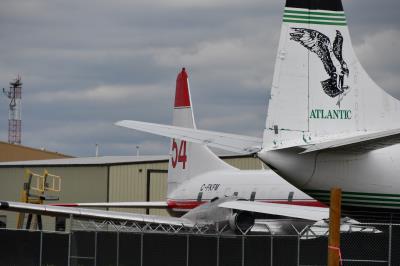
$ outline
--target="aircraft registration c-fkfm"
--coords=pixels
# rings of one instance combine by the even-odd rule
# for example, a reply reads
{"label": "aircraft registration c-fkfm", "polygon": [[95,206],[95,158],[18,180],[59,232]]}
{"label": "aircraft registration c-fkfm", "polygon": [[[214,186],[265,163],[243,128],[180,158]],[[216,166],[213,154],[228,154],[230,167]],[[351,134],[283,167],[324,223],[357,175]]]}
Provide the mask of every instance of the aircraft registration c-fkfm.
{"label": "aircraft registration c-fkfm", "polygon": [[283,20],[275,67],[266,123],[263,138],[253,138],[245,136],[200,130],[194,130],[135,121],[120,121],[117,125],[178,139],[189,141],[240,153],[256,153],[261,160],[282,177],[318,200],[328,203],[330,187],[340,187],[343,191],[343,208],[348,209],[383,209],[393,211],[400,211],[400,102],[380,88],[368,75],[355,55],[351,42],[345,14],[340,0],[318,0],[314,1],[298,0],[287,0]]}

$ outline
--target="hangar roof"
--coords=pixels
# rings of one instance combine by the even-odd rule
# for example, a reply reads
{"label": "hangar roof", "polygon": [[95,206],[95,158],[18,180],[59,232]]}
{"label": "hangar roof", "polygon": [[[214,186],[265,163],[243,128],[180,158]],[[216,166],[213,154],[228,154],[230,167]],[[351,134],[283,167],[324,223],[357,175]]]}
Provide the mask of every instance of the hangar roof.
{"label": "hangar roof", "polygon": [[12,144],[0,141],[0,162],[20,161],[33,160],[42,160],[55,159],[66,158],[70,158],[73,156],[66,155],[56,152],[46,151],[48,150],[34,148],[25,146],[18,144]]}

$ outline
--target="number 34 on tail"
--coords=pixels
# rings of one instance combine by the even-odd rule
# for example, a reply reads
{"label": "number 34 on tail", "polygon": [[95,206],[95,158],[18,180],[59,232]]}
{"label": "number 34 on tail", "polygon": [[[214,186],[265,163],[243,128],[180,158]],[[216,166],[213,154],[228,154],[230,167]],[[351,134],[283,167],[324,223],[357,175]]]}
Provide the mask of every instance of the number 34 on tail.
{"label": "number 34 on tail", "polygon": [[[179,142],[177,143],[175,139],[173,139],[172,144],[172,155],[171,153],[172,158],[171,161],[173,169],[174,167],[175,169],[178,163],[182,163],[182,168],[185,169],[186,165],[187,158],[186,151],[186,141],[177,141]],[[180,144],[178,149],[178,143],[181,143]]]}

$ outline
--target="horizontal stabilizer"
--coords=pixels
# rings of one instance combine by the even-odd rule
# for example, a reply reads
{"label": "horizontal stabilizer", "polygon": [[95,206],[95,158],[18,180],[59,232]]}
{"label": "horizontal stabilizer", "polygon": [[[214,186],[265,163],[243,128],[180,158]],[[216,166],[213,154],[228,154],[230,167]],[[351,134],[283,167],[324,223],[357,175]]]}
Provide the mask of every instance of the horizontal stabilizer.
{"label": "horizontal stabilizer", "polygon": [[333,149],[342,151],[347,152],[367,152],[373,150],[400,143],[400,129],[394,129],[392,130],[366,133],[344,138],[330,140],[309,145],[305,148],[307,149],[301,153],[307,153],[320,150]]}
{"label": "horizontal stabilizer", "polygon": [[12,211],[30,213],[51,216],[61,216],[68,217],[72,214],[74,218],[87,219],[112,220],[117,221],[128,221],[140,223],[149,223],[171,225],[182,226],[190,228],[195,226],[194,223],[184,218],[166,217],[162,216],[150,215],[131,213],[99,210],[79,208],[64,207],[58,206],[42,205],[8,201],[0,201],[0,210]]}
{"label": "horizontal stabilizer", "polygon": [[253,212],[275,215],[277,215],[308,220],[317,221],[329,218],[329,208],[319,207],[302,206],[285,204],[271,203],[258,202],[248,201],[229,201],[223,203],[219,205],[219,207],[239,210]]}
{"label": "horizontal stabilizer", "polygon": [[225,150],[244,154],[253,153],[260,151],[262,146],[262,139],[260,138],[251,137],[240,135],[224,133],[202,130],[179,127],[167,125],[158,124],[136,121],[124,120],[116,123],[117,126],[124,127],[153,134],[187,141],[206,145]]}
{"label": "horizontal stabilizer", "polygon": [[51,204],[51,206],[73,207],[82,207],[111,208],[142,208],[163,209],[168,207],[168,206],[167,202],[163,201],[159,201],[161,202],[108,202],[86,203],[79,203]]}

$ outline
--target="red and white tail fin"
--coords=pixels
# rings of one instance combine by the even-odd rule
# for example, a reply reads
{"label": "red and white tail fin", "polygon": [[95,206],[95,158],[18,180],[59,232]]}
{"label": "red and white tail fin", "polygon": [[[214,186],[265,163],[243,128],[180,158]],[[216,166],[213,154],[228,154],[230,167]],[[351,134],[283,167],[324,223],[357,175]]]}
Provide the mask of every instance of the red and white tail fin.
{"label": "red and white tail fin", "polygon": [[374,83],[362,66],[353,50],[346,19],[341,0],[286,0],[280,39],[268,109],[268,115],[264,137],[264,148],[280,148],[303,145],[336,135],[346,135],[372,131],[387,130],[400,127],[398,116],[400,108],[400,103]]}
{"label": "red and white tail fin", "polygon": [[[236,169],[223,161],[204,145],[173,139],[171,142],[171,146],[168,173],[168,195],[176,189],[183,182],[205,172],[226,169]],[[184,67],[181,72],[178,74],[176,82],[176,90],[173,114],[173,125],[188,128],[196,128],[191,103],[188,75]]]}

